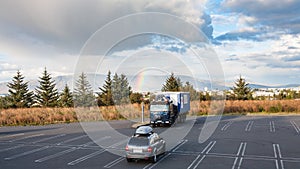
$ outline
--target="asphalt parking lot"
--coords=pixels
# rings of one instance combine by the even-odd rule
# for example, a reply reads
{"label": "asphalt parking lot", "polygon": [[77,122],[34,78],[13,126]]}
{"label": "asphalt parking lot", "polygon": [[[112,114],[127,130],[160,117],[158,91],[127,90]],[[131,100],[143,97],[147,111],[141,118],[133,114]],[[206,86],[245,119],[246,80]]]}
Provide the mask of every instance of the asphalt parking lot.
{"label": "asphalt parking lot", "polygon": [[[0,169],[49,168],[61,169],[64,168],[80,169],[109,168],[133,168],[150,169],[152,168],[205,169],[295,169],[300,168],[300,150],[299,146],[300,142],[300,116],[224,116],[219,125],[213,134],[207,141],[201,144],[197,141],[206,117],[199,117],[190,131],[184,139],[178,142],[177,146],[169,150],[164,156],[160,156],[158,162],[154,164],[147,161],[140,161],[131,163],[127,163],[124,157],[121,157],[111,153],[100,147],[89,138],[78,123],[43,126],[9,127],[4,127],[0,128]],[[113,124],[121,134],[130,136],[135,130],[130,128],[131,124],[125,121],[120,121]],[[113,143],[109,147],[123,152],[127,140]],[[102,137],[98,141],[105,141],[110,142],[110,137]],[[159,133],[163,131],[167,128],[154,128]]]}

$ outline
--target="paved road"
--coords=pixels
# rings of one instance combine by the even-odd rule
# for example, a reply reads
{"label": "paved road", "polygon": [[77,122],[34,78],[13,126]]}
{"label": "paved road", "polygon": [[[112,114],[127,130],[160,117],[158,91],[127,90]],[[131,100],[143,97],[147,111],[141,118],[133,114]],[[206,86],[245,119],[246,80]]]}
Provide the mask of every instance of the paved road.
{"label": "paved road", "polygon": [[[261,117],[243,116],[239,117],[235,116],[227,116],[223,117],[218,127],[212,136],[205,142],[201,144],[198,143],[198,138],[203,126],[205,119],[204,117],[197,119],[192,129],[182,141],[175,147],[162,156],[156,164],[152,164],[146,161],[140,161],[131,163],[127,163],[124,158],[108,152],[101,148],[91,140],[77,123],[45,126],[17,127],[4,127],[0,128],[0,169],[19,169],[29,168],[42,169],[46,168],[65,169],[65,168],[76,169],[123,168],[121,169],[130,168],[150,169],[154,168],[193,169],[199,168],[204,169],[293,169],[300,168],[300,116]],[[113,122],[111,125],[121,133],[129,136],[133,133],[134,129],[130,128],[131,123],[124,121],[119,122]],[[110,147],[123,152],[124,142],[112,142]],[[111,142],[109,137],[105,137],[98,140]],[[165,128],[154,128],[159,133],[165,130]]]}

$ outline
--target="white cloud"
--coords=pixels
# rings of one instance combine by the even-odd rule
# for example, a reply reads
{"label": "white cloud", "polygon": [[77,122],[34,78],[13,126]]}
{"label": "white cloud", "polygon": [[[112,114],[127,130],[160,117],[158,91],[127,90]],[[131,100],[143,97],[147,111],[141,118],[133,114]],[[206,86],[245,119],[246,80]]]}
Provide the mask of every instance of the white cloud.
{"label": "white cloud", "polygon": [[[63,1],[55,0],[50,0],[42,1],[38,0],[16,1],[4,0],[0,2],[0,54],[6,54],[0,58],[5,62],[15,63],[20,68],[28,71],[46,67],[51,71],[59,73],[69,73],[73,71],[80,51],[84,44],[93,33],[106,24],[120,17],[139,12],[159,12],[168,13],[182,18],[196,25],[200,28],[204,24],[210,24],[204,17],[203,12],[206,1],[190,0],[191,1],[181,0],[172,0],[167,3],[163,0],[146,0],[142,1],[138,0],[125,1],[113,0],[106,0],[102,1],[94,0],[87,2],[80,0],[67,0]],[[160,24],[170,26],[165,23]],[[208,29],[207,33],[212,33]]]}

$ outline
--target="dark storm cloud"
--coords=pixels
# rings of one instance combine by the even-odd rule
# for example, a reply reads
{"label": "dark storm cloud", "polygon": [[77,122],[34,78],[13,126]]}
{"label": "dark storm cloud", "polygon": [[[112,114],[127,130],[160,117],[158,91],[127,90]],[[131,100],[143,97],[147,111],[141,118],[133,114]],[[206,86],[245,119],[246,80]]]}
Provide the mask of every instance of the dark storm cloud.
{"label": "dark storm cloud", "polygon": [[240,13],[247,16],[252,16],[256,18],[256,20],[252,26],[261,25],[275,28],[279,30],[283,30],[289,33],[294,34],[300,33],[300,12],[299,8],[300,4],[300,1],[296,0],[263,0],[265,1],[257,0],[225,0],[222,4],[223,10],[233,12]]}

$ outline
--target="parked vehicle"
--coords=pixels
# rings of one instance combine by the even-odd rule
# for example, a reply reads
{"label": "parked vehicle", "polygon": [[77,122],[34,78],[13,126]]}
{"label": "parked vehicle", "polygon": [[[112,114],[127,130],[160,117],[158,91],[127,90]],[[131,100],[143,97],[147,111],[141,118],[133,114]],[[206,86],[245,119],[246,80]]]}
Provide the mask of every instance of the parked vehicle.
{"label": "parked vehicle", "polygon": [[157,160],[157,157],[160,155],[165,153],[166,149],[166,142],[156,133],[154,133],[152,128],[148,126],[142,126],[138,128],[134,134],[129,140],[125,148],[126,152],[126,158],[128,162],[132,162],[135,159],[140,159],[151,160],[154,164]]}
{"label": "parked vehicle", "polygon": [[177,121],[179,122],[183,122],[186,120],[186,116],[188,112],[190,109],[190,94],[187,92],[164,92],[160,93],[156,93],[154,100],[150,102],[150,124],[154,127],[158,125],[167,125],[171,126],[173,124]]}

